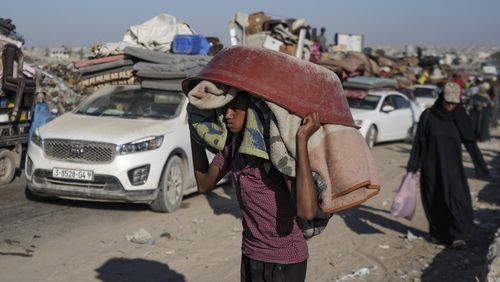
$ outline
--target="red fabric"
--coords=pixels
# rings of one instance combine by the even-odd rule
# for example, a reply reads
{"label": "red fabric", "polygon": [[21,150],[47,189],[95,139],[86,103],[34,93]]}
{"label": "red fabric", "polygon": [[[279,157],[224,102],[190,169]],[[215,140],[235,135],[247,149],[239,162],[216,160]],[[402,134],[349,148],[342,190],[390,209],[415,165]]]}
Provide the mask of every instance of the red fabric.
{"label": "red fabric", "polygon": [[320,122],[324,124],[339,124],[354,127],[355,125],[347,101],[344,96],[341,81],[334,72],[310,62],[305,61],[283,53],[264,48],[243,46],[230,46],[217,53],[203,69],[196,75],[183,80],[182,84],[183,92],[187,95],[200,81],[207,80],[212,82],[225,84],[247,92],[257,97],[274,103],[301,117],[303,117],[313,111],[320,112]]}
{"label": "red fabric", "polygon": [[464,95],[463,87],[463,83],[462,79],[456,79],[452,81],[456,83],[459,85],[460,89],[460,97],[463,97]]}
{"label": "red fabric", "polygon": [[99,64],[103,63],[108,62],[116,61],[124,59],[126,57],[122,54],[117,55],[110,56],[94,59],[86,60],[75,63],[75,68],[79,68],[92,65]]}

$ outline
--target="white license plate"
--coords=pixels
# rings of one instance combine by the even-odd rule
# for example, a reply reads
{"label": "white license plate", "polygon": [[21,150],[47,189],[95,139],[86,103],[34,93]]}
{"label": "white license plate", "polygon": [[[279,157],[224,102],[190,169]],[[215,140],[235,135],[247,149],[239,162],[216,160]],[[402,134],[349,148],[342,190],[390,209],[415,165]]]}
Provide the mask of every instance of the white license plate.
{"label": "white license plate", "polygon": [[57,168],[53,168],[52,175],[53,177],[58,178],[71,179],[82,180],[86,180],[90,181],[93,180],[93,171],[85,170],[67,169]]}

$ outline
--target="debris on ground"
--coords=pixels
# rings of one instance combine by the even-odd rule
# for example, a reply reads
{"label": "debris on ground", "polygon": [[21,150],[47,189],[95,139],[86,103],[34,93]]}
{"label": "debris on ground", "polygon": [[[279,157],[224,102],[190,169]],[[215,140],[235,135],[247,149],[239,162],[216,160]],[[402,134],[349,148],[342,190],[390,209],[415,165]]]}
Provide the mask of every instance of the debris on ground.
{"label": "debris on ground", "polygon": [[340,274],[336,276],[336,281],[344,281],[353,279],[360,278],[364,277],[370,274],[371,272],[372,271],[376,269],[376,266],[369,266],[367,267],[363,267],[356,270],[351,273],[347,274]]}
{"label": "debris on ground", "polygon": [[132,243],[143,244],[148,244],[152,245],[156,243],[155,242],[153,238],[150,234],[149,232],[142,228],[138,230],[129,235],[126,235],[126,240],[132,242]]}

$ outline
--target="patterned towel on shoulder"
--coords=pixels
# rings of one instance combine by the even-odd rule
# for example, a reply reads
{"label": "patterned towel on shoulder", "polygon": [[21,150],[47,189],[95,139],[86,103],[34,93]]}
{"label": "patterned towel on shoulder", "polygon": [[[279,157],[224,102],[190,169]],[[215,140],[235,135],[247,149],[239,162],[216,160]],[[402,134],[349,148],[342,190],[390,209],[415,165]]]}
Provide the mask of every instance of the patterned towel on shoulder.
{"label": "patterned towel on shoulder", "polygon": [[[229,134],[224,121],[225,105],[234,99],[237,93],[234,88],[226,89],[219,88],[214,84],[207,81],[203,81],[195,87],[192,91],[188,93],[188,98],[190,102],[187,109],[189,118],[189,123],[194,140],[211,151],[221,151],[226,143]],[[251,98],[250,105],[247,112],[246,123],[241,144],[239,148],[239,152],[269,160],[266,129],[264,125],[268,123],[269,117],[269,112],[263,103],[260,99]]]}

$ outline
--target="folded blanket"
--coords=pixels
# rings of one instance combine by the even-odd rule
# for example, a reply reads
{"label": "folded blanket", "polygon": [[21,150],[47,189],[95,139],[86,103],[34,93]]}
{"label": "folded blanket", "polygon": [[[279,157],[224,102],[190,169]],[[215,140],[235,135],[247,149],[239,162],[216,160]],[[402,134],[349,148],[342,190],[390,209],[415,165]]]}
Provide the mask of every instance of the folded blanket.
{"label": "folded blanket", "polygon": [[116,60],[87,66],[79,68],[79,73],[83,74],[87,74],[96,73],[118,68],[125,66],[131,66],[135,63],[130,59],[122,59],[120,60]]}
{"label": "folded blanket", "polygon": [[[339,211],[361,203],[377,194],[380,188],[375,163],[371,154],[363,138],[357,129],[348,126],[332,124],[323,124],[320,129],[311,136],[308,145],[308,151],[312,170],[317,173],[323,185],[319,185],[318,190],[321,211],[331,213]],[[256,149],[249,150],[251,154],[270,160],[281,173],[292,177],[296,176],[295,168],[296,148],[296,133],[302,122],[302,118],[271,102],[252,97],[252,102],[247,115],[247,124],[251,133],[243,132],[248,135],[246,145],[250,144],[260,150],[259,154],[255,154]],[[227,135],[221,108],[233,98],[221,98],[228,92],[221,89],[217,90],[216,85],[210,82],[203,81],[188,94],[188,98],[195,96],[198,98],[187,108],[190,115],[190,125],[193,129],[192,135],[196,141],[212,149],[223,150]],[[196,109],[197,105],[203,105],[205,109]],[[246,150],[240,148],[240,152],[250,154]],[[216,99],[219,103],[212,103],[212,99]],[[261,133],[255,135],[254,130]],[[219,107],[212,110],[209,107]]]}
{"label": "folded blanket", "polygon": [[100,64],[108,62],[116,61],[120,60],[125,59],[125,56],[123,54],[120,54],[116,55],[99,58],[91,59],[82,61],[75,63],[75,68],[80,68],[92,65]]}
{"label": "folded blanket", "polygon": [[126,72],[132,74],[133,74],[133,69],[131,65],[127,66],[118,67],[114,68],[91,73],[81,74],[80,79],[81,80],[85,80],[93,77],[104,76],[102,75],[117,73],[122,72]]}
{"label": "folded blanket", "polygon": [[136,72],[136,76],[143,78],[150,79],[162,80],[177,79],[182,79],[187,77],[188,76],[187,72],[182,71],[172,72],[166,72],[150,71],[142,70]]}
{"label": "folded blanket", "polygon": [[138,58],[144,61],[152,62],[160,64],[177,64],[190,61],[201,62],[205,64],[212,58],[210,56],[200,55],[186,55],[172,54],[140,48],[127,46],[129,47],[124,48],[123,53],[130,56]]}
{"label": "folded blanket", "polygon": [[193,61],[186,61],[181,63],[175,64],[163,64],[144,62],[139,62],[134,65],[134,70],[141,71],[145,71],[168,72],[177,72],[189,70],[200,66],[201,65],[197,62]]}
{"label": "folded blanket", "polygon": [[136,72],[136,76],[143,78],[154,79],[166,79],[181,78],[185,78],[190,77],[197,74],[200,70],[202,67],[199,66],[188,70],[180,71],[165,71],[143,70],[139,70]]}
{"label": "folded blanket", "polygon": [[[100,84],[108,83],[114,81],[122,81],[127,83],[125,84],[135,84],[136,80],[137,79],[133,76],[133,72],[131,69],[127,71],[122,71],[109,73],[95,76],[86,79],[82,79],[79,83],[81,87],[85,87],[94,86]],[[119,84],[121,83],[116,83]]]}

